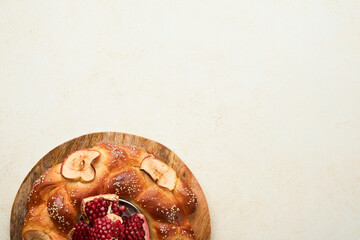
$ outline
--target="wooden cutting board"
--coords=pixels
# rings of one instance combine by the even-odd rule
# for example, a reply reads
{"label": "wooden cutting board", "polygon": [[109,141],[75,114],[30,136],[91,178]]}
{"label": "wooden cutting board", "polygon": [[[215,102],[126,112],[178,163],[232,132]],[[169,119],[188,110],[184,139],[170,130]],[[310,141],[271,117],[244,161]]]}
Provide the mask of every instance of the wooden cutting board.
{"label": "wooden cutting board", "polygon": [[107,142],[120,145],[134,145],[152,153],[160,159],[175,169],[177,174],[191,189],[198,196],[198,208],[195,213],[190,216],[189,219],[198,240],[206,240],[210,239],[211,233],[210,217],[208,207],[205,196],[200,186],[195,177],[179,157],[169,149],[163,145],[157,142],[141,137],[129,134],[114,132],[102,132],[98,133],[93,133],[81,136],[64,143],[52,150],[41,159],[32,169],[25,178],[18,191],[14,201],[11,214],[10,231],[11,240],[18,240],[22,239],[21,234],[26,212],[26,199],[34,181],[45,171],[55,165],[63,161],[63,159],[71,153],[79,149],[88,148],[98,142]]}

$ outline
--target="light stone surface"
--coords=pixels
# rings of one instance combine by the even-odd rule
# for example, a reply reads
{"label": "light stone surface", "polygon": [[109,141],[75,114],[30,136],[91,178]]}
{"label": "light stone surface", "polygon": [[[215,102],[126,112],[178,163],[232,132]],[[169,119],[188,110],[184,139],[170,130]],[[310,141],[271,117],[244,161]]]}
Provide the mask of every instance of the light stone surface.
{"label": "light stone surface", "polygon": [[207,197],[212,219],[212,239],[273,240],[303,239],[326,240],[359,239],[360,230],[360,1],[281,1],[71,1],[19,1],[1,0],[0,5],[0,152],[2,166],[0,168],[0,239],[9,240],[9,223],[11,206],[19,186],[31,167],[51,149],[66,141],[83,134],[100,131],[116,131],[130,133],[153,139],[171,148],[191,169],[199,181]]}

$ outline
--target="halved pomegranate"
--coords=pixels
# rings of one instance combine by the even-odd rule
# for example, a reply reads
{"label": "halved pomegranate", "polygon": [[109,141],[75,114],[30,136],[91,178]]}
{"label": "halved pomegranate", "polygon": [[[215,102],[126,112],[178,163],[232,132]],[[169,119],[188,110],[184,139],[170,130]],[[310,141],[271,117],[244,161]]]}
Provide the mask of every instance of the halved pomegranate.
{"label": "halved pomegranate", "polygon": [[117,214],[115,215],[121,216],[124,211],[126,210],[125,206],[119,206],[118,201],[119,201],[119,197],[117,195],[113,194],[106,194],[104,195],[100,195],[83,199],[81,206],[81,212],[82,216],[86,222],[91,223],[93,223],[95,219],[104,217],[109,214],[112,213]]}
{"label": "halved pomegranate", "polygon": [[144,215],[139,213],[135,214],[134,214],[129,217],[124,217],[123,220],[123,224],[125,228],[124,234],[126,238],[124,239],[132,239],[137,240],[150,239],[149,233],[149,229]]}
{"label": "halved pomegranate", "polygon": [[129,239],[138,240],[149,240],[150,238],[148,225],[145,216],[139,213],[136,213],[128,217],[124,216],[122,219],[121,217],[127,208],[123,205],[119,206],[119,197],[114,194],[106,194],[83,199],[81,207],[81,212],[83,220],[80,220],[69,233],[68,239],[73,240],[116,240],[124,240]]}

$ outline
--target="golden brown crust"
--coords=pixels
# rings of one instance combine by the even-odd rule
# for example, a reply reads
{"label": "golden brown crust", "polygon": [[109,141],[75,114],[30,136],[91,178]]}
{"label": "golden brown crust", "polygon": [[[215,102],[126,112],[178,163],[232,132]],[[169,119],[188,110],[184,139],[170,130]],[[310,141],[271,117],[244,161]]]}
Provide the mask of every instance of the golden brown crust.
{"label": "golden brown crust", "polygon": [[159,189],[156,185],[151,188],[146,189],[136,200],[140,205],[144,209],[155,219],[159,220],[159,221],[176,225],[181,225],[185,224],[185,220],[186,216],[185,216],[181,206],[178,203],[171,193],[164,191],[159,191]]}
{"label": "golden brown crust", "polygon": [[107,184],[105,184],[105,190],[118,195],[120,198],[133,199],[135,198],[142,192],[150,185],[144,177],[142,172],[137,168],[129,168],[122,172],[110,175],[110,177]]}
{"label": "golden brown crust", "polygon": [[186,210],[187,215],[189,215],[194,212],[195,212],[196,209],[198,204],[196,195],[193,193],[183,181],[179,179],[177,182],[177,184],[174,190],[174,196],[180,203],[184,208],[185,212]]}
{"label": "golden brown crust", "polygon": [[34,186],[29,194],[27,208],[28,212],[23,229],[23,239],[27,240],[25,236],[29,236],[36,231],[47,236],[52,240],[65,240],[67,234],[79,218],[81,200],[87,197],[102,194],[116,194],[121,198],[129,200],[140,208],[146,217],[149,225],[151,239],[196,239],[186,216],[196,211],[197,201],[195,194],[178,178],[174,191],[157,185],[147,174],[139,169],[142,160],[151,154],[141,149],[131,146],[116,146],[106,143],[98,143],[92,149],[100,152],[100,157],[92,164],[96,170],[95,179],[89,182],[74,181],[63,178],[60,173],[60,163],[44,173],[39,179],[34,182]]}
{"label": "golden brown crust", "polygon": [[74,224],[75,224],[78,216],[77,215],[76,210],[73,204],[71,204],[71,200],[65,188],[58,188],[52,192],[49,196],[46,206],[48,214],[57,229],[65,232],[69,232]]}

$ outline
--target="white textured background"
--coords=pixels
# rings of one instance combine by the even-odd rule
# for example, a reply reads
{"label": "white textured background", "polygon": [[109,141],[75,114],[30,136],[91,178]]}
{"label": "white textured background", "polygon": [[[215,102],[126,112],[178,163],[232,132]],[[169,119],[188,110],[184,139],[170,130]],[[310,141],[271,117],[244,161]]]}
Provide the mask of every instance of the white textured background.
{"label": "white textured background", "polygon": [[99,131],[118,131],[140,135],[163,143],[180,156],[197,177],[207,197],[211,213],[213,239],[276,240],[301,239],[328,240],[360,239],[360,1],[281,1],[60,1],[20,1],[0,0],[0,162],[0,227],[1,239],[9,239],[9,223],[11,206],[18,188],[27,173],[40,158],[57,145],[83,134]]}

